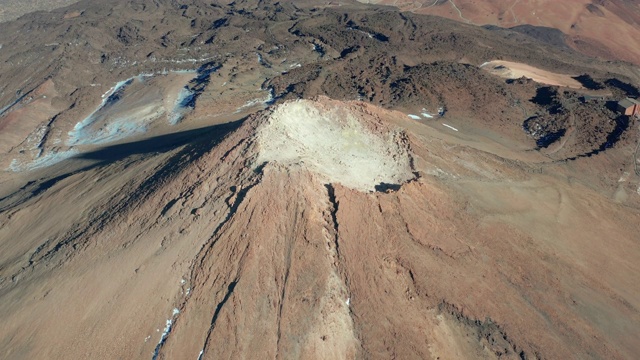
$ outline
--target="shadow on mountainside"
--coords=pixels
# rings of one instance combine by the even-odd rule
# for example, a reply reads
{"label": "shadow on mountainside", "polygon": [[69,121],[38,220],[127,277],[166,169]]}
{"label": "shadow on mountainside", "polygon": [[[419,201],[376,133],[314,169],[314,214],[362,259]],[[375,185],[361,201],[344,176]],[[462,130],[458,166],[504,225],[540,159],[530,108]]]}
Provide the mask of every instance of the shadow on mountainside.
{"label": "shadow on mountainside", "polygon": [[195,146],[197,144],[211,148],[221,141],[226,135],[235,130],[240,126],[244,119],[228,123],[161,135],[133,142],[113,145],[105,147],[78,155],[74,159],[96,160],[100,163],[91,166],[102,165],[105,163],[121,160],[130,156],[135,155],[166,152],[179,147],[190,144]]}
{"label": "shadow on mountainside", "polygon": [[87,166],[69,171],[65,171],[52,176],[30,181],[18,190],[0,199],[0,212],[13,208],[45,192],[63,180],[71,176],[126,159],[135,155],[154,154],[165,153],[183,147],[184,148],[168,159],[164,165],[144,183],[149,184],[159,180],[171,174],[178,172],[190,163],[201,157],[222,141],[227,135],[237,129],[243,123],[244,119],[224,124],[162,135],[128,143],[116,144],[81,154],[55,165],[63,169],[69,169],[70,162],[77,160],[94,160],[95,162]]}

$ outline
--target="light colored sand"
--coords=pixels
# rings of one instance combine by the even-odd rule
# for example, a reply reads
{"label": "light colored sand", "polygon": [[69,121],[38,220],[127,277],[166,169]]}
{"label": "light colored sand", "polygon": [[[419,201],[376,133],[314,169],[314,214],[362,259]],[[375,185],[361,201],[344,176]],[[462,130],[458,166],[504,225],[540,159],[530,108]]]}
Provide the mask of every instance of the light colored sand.
{"label": "light colored sand", "polygon": [[329,182],[337,182],[352,188],[362,190],[372,190],[380,183],[394,184],[403,183],[412,177],[407,150],[397,142],[398,133],[390,132],[375,134],[368,130],[351,112],[333,107],[324,108],[311,101],[301,100],[282,104],[272,113],[270,119],[259,131],[260,153],[256,164],[273,161],[286,165],[302,166],[321,175]]}
{"label": "light colored sand", "polygon": [[517,79],[523,77],[529,78],[537,82],[549,85],[559,86],[563,86],[571,88],[582,88],[582,85],[570,75],[555,73],[534,67],[526,64],[506,61],[495,60],[481,64],[481,67],[491,73],[507,79]]}

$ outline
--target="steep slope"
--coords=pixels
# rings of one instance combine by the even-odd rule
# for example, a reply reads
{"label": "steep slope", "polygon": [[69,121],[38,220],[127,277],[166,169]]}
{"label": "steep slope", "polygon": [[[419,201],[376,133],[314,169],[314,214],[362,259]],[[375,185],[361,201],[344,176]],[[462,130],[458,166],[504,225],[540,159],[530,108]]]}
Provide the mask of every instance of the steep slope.
{"label": "steep slope", "polygon": [[[199,0],[184,2],[142,0],[106,2],[85,1],[49,14],[34,13],[13,22],[0,24],[0,43],[7,44],[0,52],[0,168],[21,171],[42,166],[90,149],[97,142],[112,141],[148,132],[179,131],[184,128],[160,129],[184,121],[185,128],[205,127],[214,116],[219,120],[285,100],[325,95],[342,100],[360,99],[409,114],[436,114],[442,107],[451,121],[476,124],[500,136],[536,148],[537,144],[522,128],[530,116],[548,113],[546,106],[531,102],[547,85],[528,82],[508,82],[487,72],[480,65],[499,58],[569,77],[585,76],[603,87],[604,104],[638,92],[639,70],[627,64],[595,61],[566,48],[554,47],[523,34],[491,30],[439,18],[399,12],[387,7],[375,7],[358,4],[318,6],[312,2],[238,2],[210,4]],[[569,111],[553,115],[544,128],[573,134],[571,127],[597,139],[592,143],[581,137],[568,153],[558,152],[557,161],[597,151],[614,131],[614,113],[597,113],[586,121],[569,121]],[[84,131],[100,131],[96,139],[79,141],[73,138]],[[635,139],[622,137],[622,147],[635,146]],[[176,111],[173,99],[182,97],[185,103]],[[119,110],[108,116],[102,114],[107,106]],[[217,107],[215,112],[201,113],[199,108]],[[80,17],[67,17],[68,13],[82,10]],[[567,100],[576,101],[582,94],[576,92]]]}
{"label": "steep slope", "polygon": [[[463,137],[407,119],[405,115],[358,102],[345,103],[324,98],[289,102],[234,124],[214,127],[174,149],[160,154],[135,153],[68,173],[81,159],[61,163],[56,178],[39,180],[2,199],[2,260],[0,313],[6,324],[0,331],[0,349],[10,358],[237,358],[366,358],[631,358],[638,350],[640,294],[635,284],[640,248],[636,238],[640,212],[617,204],[579,183],[566,181],[570,171],[560,165],[541,174],[533,171],[544,158],[533,153],[519,154],[494,143],[484,144],[503,156],[480,150]],[[311,143],[328,135],[334,140],[284,156],[273,152],[279,141]],[[369,178],[360,168],[365,161],[395,161],[400,167],[375,167],[382,172],[369,177],[377,191],[351,181]],[[337,150],[345,166],[333,168],[323,161]],[[117,146],[83,156],[84,162],[117,152]],[[313,134],[296,131],[296,121],[315,125]],[[364,141],[382,146],[360,147]]]}
{"label": "steep slope", "polygon": [[639,268],[640,182],[637,121],[615,113],[615,100],[639,94],[640,71],[629,64],[596,60],[516,31],[480,27],[356,2],[148,0],[101,2],[86,0],[66,9],[32,14],[0,26],[0,120],[0,334],[0,357],[15,359],[122,358],[172,359],[263,358],[562,358],[633,359],[639,350],[640,296],[636,278]]}

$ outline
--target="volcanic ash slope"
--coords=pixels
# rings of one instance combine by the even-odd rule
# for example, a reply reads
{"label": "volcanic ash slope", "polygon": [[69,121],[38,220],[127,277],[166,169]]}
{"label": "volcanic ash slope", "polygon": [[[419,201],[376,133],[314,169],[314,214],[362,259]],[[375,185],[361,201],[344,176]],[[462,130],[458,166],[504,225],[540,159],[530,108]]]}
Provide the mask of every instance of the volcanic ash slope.
{"label": "volcanic ash slope", "polygon": [[581,185],[530,172],[527,164],[476,150],[462,141],[407,119],[406,115],[358,102],[342,102],[324,99],[291,101],[250,117],[242,123],[212,128],[187,145],[164,153],[135,156],[40,183],[31,184],[0,201],[0,318],[0,355],[11,359],[126,358],[156,359],[285,358],[324,359],[535,358],[631,358],[640,351],[640,292],[634,275],[640,273],[640,245],[636,242],[640,215]]}

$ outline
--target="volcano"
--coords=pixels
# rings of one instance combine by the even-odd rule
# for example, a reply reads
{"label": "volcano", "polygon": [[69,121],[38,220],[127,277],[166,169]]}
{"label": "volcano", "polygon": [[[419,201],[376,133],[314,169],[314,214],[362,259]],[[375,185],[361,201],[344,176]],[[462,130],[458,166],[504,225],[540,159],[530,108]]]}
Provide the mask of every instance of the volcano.
{"label": "volcano", "polygon": [[[531,165],[507,152],[499,156],[474,148],[447,128],[420,126],[403,114],[359,102],[343,102],[321,98],[314,100],[294,100],[256,114],[237,124],[213,126],[187,145],[162,154],[130,156],[105,165],[65,174],[44,183],[35,183],[3,199],[3,316],[5,324],[0,335],[8,357],[27,357],[38,354],[53,358],[100,357],[207,358],[231,357],[375,358],[499,357],[528,358],[584,356],[629,357],[636,351],[635,258],[640,256],[635,238],[639,214],[631,213],[586,187],[533,171]],[[115,148],[84,155],[89,159],[116,152]],[[532,154],[527,162],[540,161]]]}
{"label": "volcano", "polygon": [[397,359],[633,359],[640,351],[640,287],[636,284],[640,268],[640,183],[637,120],[614,112],[615,99],[635,94],[640,75],[635,64],[602,61],[522,35],[361,3],[253,2],[205,3],[140,0],[109,4],[86,1],[48,13],[35,13],[0,25],[0,141],[0,330],[0,357],[11,359],[217,359],[222,358]]}

